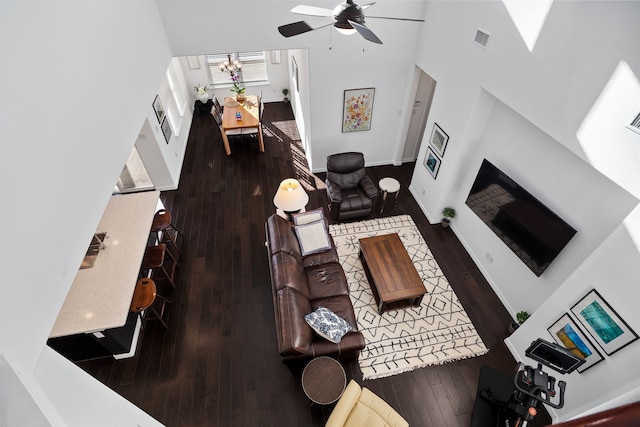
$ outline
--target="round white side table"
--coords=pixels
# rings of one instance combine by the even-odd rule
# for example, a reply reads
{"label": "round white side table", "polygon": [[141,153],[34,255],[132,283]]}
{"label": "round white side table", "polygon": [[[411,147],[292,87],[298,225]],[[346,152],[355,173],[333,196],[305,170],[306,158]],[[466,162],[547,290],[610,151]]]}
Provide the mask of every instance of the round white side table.
{"label": "round white side table", "polygon": [[394,206],[396,205],[396,201],[399,193],[400,187],[400,183],[396,179],[389,177],[385,177],[379,181],[379,186],[382,193],[381,207],[380,212],[381,213],[383,212],[388,193],[395,193]]}

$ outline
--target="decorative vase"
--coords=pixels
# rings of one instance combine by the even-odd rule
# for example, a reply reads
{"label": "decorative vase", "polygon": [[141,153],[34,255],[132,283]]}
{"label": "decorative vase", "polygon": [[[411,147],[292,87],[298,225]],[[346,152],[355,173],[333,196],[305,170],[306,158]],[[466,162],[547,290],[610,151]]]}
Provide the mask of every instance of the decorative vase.
{"label": "decorative vase", "polygon": [[243,94],[237,94],[236,96],[236,100],[238,103],[242,103],[246,100],[246,96]]}
{"label": "decorative vase", "polygon": [[208,101],[209,97],[207,92],[198,92],[198,96],[197,94],[198,100],[199,100],[204,103],[205,103]]}

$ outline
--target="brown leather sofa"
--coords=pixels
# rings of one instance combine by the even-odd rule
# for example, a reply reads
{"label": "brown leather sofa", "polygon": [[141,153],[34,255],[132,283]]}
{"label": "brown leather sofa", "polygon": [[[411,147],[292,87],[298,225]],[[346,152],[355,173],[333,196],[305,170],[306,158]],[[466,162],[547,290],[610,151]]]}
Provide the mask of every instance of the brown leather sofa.
{"label": "brown leather sofa", "polygon": [[[284,362],[309,359],[314,357],[327,355],[343,359],[357,358],[359,351],[365,347],[364,338],[358,330],[354,311],[348,293],[348,284],[331,237],[331,248],[322,252],[302,256],[299,244],[293,226],[286,220],[275,214],[268,218],[265,225],[270,269],[278,347]],[[316,334],[303,317],[321,306],[326,307],[346,321],[353,327],[353,331],[349,332],[336,344]]]}

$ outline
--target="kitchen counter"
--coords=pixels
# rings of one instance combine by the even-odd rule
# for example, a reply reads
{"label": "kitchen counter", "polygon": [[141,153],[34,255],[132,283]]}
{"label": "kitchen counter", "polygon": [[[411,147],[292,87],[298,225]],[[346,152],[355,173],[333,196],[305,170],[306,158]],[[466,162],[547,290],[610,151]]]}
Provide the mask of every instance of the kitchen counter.
{"label": "kitchen counter", "polygon": [[143,256],[148,240],[153,217],[157,209],[159,191],[153,191],[112,196],[105,210],[96,232],[106,232],[107,236],[104,242],[106,248],[100,251],[92,268],[79,269],[50,334],[50,338],[101,331],[122,326],[126,323],[134,290],[138,277]]}

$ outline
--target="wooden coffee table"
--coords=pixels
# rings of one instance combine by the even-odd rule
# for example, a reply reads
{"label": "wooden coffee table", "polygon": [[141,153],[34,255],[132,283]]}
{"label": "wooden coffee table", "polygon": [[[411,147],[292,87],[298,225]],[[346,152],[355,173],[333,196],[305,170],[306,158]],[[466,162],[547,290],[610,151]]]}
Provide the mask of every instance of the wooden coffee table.
{"label": "wooden coffee table", "polygon": [[340,363],[334,359],[326,356],[322,356],[314,359],[308,363],[303,372],[302,377],[302,386],[305,393],[312,402],[323,405],[327,405],[336,401],[340,398],[346,387],[346,375],[344,369]]}
{"label": "wooden coffee table", "polygon": [[425,293],[427,292],[422,280],[408,254],[397,233],[359,239],[360,245],[360,257],[365,271],[378,306],[378,310],[380,314],[389,309],[395,309],[405,307],[410,305],[419,306]]}

